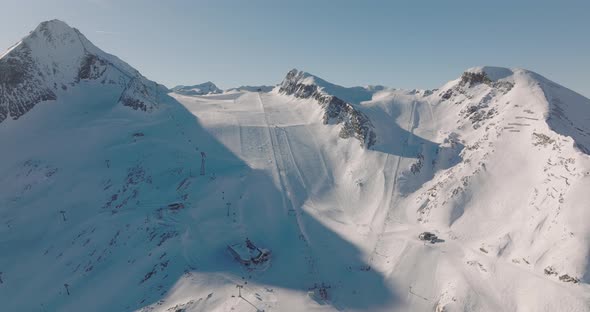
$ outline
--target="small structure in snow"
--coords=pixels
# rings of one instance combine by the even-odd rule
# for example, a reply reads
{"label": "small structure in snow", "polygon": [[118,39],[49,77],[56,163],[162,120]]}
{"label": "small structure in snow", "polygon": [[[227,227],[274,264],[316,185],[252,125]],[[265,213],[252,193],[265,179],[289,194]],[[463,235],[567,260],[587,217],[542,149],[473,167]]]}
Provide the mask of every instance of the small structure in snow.
{"label": "small structure in snow", "polygon": [[177,211],[182,209],[186,207],[183,205],[185,204],[176,202],[177,203],[172,203],[167,206],[169,210],[173,211]]}
{"label": "small structure in snow", "polygon": [[569,276],[568,274],[564,274],[559,277],[559,280],[563,282],[570,282],[576,284],[580,282],[580,279],[575,277]]}
{"label": "small structure in snow", "polygon": [[549,275],[555,275],[557,276],[558,274],[554,267],[552,266],[547,266],[544,270],[544,274]]}
{"label": "small structure in snow", "polygon": [[328,293],[328,289],[332,288],[330,286],[323,283],[321,283],[321,285],[314,284],[314,286],[308,289],[308,296],[314,300],[319,302],[322,301],[327,301],[329,298]]}
{"label": "small structure in snow", "polygon": [[226,246],[236,261],[246,266],[255,265],[267,262],[270,258],[271,253],[269,249],[259,248],[250,240],[246,239],[245,243],[238,243],[231,245]]}
{"label": "small structure in snow", "polygon": [[423,241],[430,241],[431,243],[435,243],[438,239],[438,237],[434,234],[430,232],[424,232],[420,234],[419,234],[418,238]]}

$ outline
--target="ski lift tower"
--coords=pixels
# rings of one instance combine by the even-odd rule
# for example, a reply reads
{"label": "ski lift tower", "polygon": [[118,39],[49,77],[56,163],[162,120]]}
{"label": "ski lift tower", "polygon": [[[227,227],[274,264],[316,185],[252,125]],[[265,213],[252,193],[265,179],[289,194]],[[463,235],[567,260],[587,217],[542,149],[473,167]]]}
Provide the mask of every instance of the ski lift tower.
{"label": "ski lift tower", "polygon": [[206,156],[205,152],[201,152],[201,164],[200,175],[203,176],[205,175],[205,162]]}

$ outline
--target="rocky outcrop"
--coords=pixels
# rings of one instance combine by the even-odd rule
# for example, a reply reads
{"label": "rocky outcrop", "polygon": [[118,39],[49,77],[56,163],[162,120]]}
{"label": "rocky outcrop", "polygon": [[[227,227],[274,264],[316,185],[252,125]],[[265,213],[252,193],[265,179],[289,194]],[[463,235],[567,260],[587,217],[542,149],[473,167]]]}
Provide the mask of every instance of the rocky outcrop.
{"label": "rocky outcrop", "polygon": [[56,96],[54,92],[45,86],[42,79],[42,75],[31,57],[31,52],[29,48],[26,44],[22,44],[0,59],[0,123],[9,117],[16,120],[33,108],[36,104],[42,101],[55,100]]}
{"label": "rocky outcrop", "polygon": [[314,83],[314,77],[304,72],[293,69],[287,75],[279,87],[279,93],[292,96],[303,99],[315,99],[324,110],[323,121],[324,124],[337,124],[341,125],[339,136],[344,139],[353,137],[357,139],[361,142],[362,147],[369,148],[376,143],[376,136],[373,125],[367,116],[350,104],[333,95],[326,93],[323,88]]}
{"label": "rocky outcrop", "polygon": [[491,88],[497,93],[501,93],[505,94],[511,90],[514,86],[513,82],[501,80],[492,80],[484,70],[479,71],[467,71],[463,73],[458,83],[453,87],[440,91],[439,96],[444,100],[449,100],[455,97],[466,94],[470,88],[483,84]]}
{"label": "rocky outcrop", "polygon": [[91,54],[86,54],[82,61],[78,75],[78,80],[95,80],[99,78],[104,74],[107,69],[108,62],[102,59],[95,55]]}
{"label": "rocky outcrop", "polygon": [[151,83],[154,85],[148,86],[143,80],[135,78],[131,80],[121,95],[120,101],[123,105],[140,111],[149,112],[153,110],[157,107],[160,94],[163,93],[160,86],[155,83]]}
{"label": "rocky outcrop", "polygon": [[[464,106],[460,113],[462,117],[471,121],[473,128],[477,129],[487,121],[498,115],[498,108],[491,106],[491,101],[497,97],[507,93],[515,86],[512,81],[500,79],[493,80],[484,69],[474,69],[464,72],[458,82],[448,88],[441,90],[438,94],[441,99],[456,104]],[[475,97],[480,94],[485,96]]]}
{"label": "rocky outcrop", "polygon": [[475,72],[467,71],[462,74],[462,76],[459,85],[468,87],[475,86],[479,84],[485,84],[491,87],[499,90],[506,93],[512,89],[514,85],[512,82],[506,81],[495,81],[488,77],[487,73],[484,71]]}
{"label": "rocky outcrop", "polygon": [[492,80],[488,77],[487,76],[485,72],[471,72],[467,71],[462,74],[461,81],[460,83],[463,85],[474,85],[482,83],[488,84],[492,83]]}

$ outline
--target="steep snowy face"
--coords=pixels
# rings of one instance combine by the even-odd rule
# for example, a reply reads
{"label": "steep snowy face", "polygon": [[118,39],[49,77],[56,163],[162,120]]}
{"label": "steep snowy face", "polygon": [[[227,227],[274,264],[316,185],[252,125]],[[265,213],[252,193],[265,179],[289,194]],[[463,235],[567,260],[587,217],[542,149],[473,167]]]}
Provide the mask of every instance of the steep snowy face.
{"label": "steep snowy face", "polygon": [[36,105],[42,102],[56,100],[60,94],[83,81],[97,81],[103,84],[117,85],[126,90],[120,99],[121,104],[140,110],[147,111],[152,110],[155,106],[153,99],[158,91],[163,92],[165,88],[147,80],[141,74],[119,59],[100,50],[91,43],[77,30],[58,20],[53,20],[42,23],[31,33],[0,58],[0,123],[8,118],[17,119],[29,111]]}
{"label": "steep snowy face", "polygon": [[[431,95],[412,98],[427,105],[428,109],[419,118],[430,114],[433,126],[420,126],[424,132],[452,133],[456,140],[465,146],[461,154],[463,161],[433,176],[405,202],[409,206],[415,205],[416,221],[430,225],[439,224],[452,230],[453,234],[480,249],[482,253],[528,267],[537,272],[562,281],[577,282],[587,278],[590,260],[587,238],[590,234],[590,228],[578,221],[580,216],[586,216],[590,213],[583,203],[589,199],[579,191],[589,186],[588,131],[586,119],[590,116],[590,100],[527,70],[481,67],[467,70],[459,79],[450,82]],[[413,178],[418,178],[429,170],[427,164]],[[426,156],[425,164],[433,158]]]}
{"label": "steep snowy face", "polygon": [[584,97],[576,93],[545,78],[535,74],[537,83],[534,87],[541,90],[548,104],[548,110],[544,117],[550,128],[557,133],[563,136],[571,137],[574,142],[574,146],[583,153],[590,155],[590,99]]}
{"label": "steep snowy face", "polygon": [[352,104],[348,103],[329,92],[338,88],[316,77],[304,72],[293,69],[287,75],[278,88],[279,93],[292,96],[303,99],[315,99],[324,111],[323,118],[323,124],[341,124],[340,137],[345,139],[353,137],[359,140],[363,147],[370,148],[376,143],[377,139],[373,126],[369,118]]}
{"label": "steep snowy face", "polygon": [[171,91],[182,95],[186,95],[191,96],[198,95],[219,94],[223,92],[223,90],[219,89],[215,84],[209,81],[201,84],[190,86],[186,86],[180,85],[175,87],[171,89]]}

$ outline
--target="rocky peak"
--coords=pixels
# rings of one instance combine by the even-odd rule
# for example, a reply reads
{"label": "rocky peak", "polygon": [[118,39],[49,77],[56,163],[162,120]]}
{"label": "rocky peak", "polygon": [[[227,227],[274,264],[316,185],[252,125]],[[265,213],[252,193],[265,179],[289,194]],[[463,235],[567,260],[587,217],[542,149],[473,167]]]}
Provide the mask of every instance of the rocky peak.
{"label": "rocky peak", "polygon": [[59,20],[50,20],[42,23],[6,53],[0,57],[0,123],[8,118],[17,119],[29,111],[37,104],[44,101],[56,100],[60,92],[65,92],[69,87],[74,87],[84,80],[90,80],[105,84],[118,85],[122,90],[121,103],[134,109],[148,111],[156,106],[155,94],[164,87],[148,80],[130,66],[116,57],[106,53],[95,46],[76,29]]}
{"label": "rocky peak", "polygon": [[452,83],[441,89],[441,91],[437,94],[444,100],[451,100],[455,98],[465,96],[469,97],[469,94],[473,88],[483,85],[489,88],[489,93],[499,93],[506,94],[514,87],[513,70],[505,68],[493,67],[475,67],[465,71],[457,82]]}
{"label": "rocky peak", "polygon": [[313,99],[324,109],[323,124],[341,124],[340,137],[345,139],[352,137],[358,139],[363,147],[369,148],[376,143],[376,135],[372,124],[368,117],[352,104],[348,103],[336,96],[325,91],[334,85],[325,83],[325,81],[309,74],[293,68],[287,75],[279,86],[279,93],[292,96],[303,99]]}

